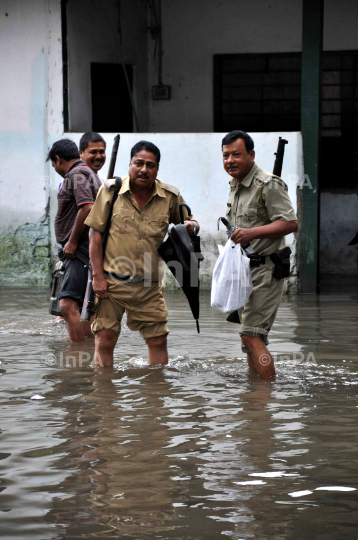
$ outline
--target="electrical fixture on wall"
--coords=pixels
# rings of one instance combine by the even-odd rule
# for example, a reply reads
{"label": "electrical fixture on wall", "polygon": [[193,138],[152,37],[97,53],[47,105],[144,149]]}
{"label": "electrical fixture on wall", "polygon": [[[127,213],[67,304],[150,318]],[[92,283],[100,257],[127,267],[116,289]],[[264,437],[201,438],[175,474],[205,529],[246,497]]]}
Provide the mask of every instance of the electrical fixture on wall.
{"label": "electrical fixture on wall", "polygon": [[149,4],[151,20],[149,31],[155,42],[153,57],[154,61],[157,57],[158,67],[158,84],[152,87],[152,100],[170,100],[171,96],[171,86],[163,84],[162,77],[162,59],[163,55],[162,42],[161,7],[161,0],[148,0]]}

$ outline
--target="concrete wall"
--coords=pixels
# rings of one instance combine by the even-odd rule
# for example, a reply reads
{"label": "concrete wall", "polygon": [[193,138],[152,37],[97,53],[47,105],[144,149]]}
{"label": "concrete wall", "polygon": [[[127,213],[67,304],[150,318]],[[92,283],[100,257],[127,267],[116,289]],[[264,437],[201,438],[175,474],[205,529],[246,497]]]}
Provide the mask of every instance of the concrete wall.
{"label": "concrete wall", "polygon": [[[203,286],[210,286],[212,269],[218,255],[217,244],[226,242],[226,236],[221,228],[221,234],[217,230],[217,221],[220,216],[225,215],[228,192],[229,177],[222,167],[221,146],[222,134],[217,133],[181,134],[164,134],[150,133],[146,134],[122,134],[115,173],[119,176],[127,175],[131,147],[142,138],[154,143],[160,148],[162,155],[158,178],[163,181],[177,186],[181,192],[201,226],[202,249],[205,257],[201,272]],[[296,211],[296,188],[298,181],[302,176],[302,142],[300,133],[289,133],[280,134],[289,140],[286,150],[282,175],[289,188],[289,194]],[[254,137],[256,150],[257,162],[263,169],[272,170],[279,135],[275,133],[256,133]],[[51,225],[54,253],[56,248],[53,224],[57,203],[56,198],[58,186],[61,179],[52,169],[50,174],[51,182]],[[107,145],[107,162],[101,172],[106,177],[114,134],[104,134]],[[81,134],[72,133],[66,135],[78,144]],[[293,234],[287,238],[289,244],[293,241]]]}
{"label": "concrete wall", "polygon": [[335,193],[325,192],[321,194],[321,207],[320,232],[321,236],[320,249],[320,271],[324,274],[357,274],[358,255],[357,246],[348,246],[348,244],[358,232],[358,193],[350,193],[347,189],[347,193]]}
{"label": "concrete wall", "polygon": [[[91,72],[90,67],[91,62],[120,64],[120,57],[118,47],[98,2],[88,2],[88,0],[76,0],[68,2],[67,14],[68,34],[69,88],[69,127],[71,132],[84,132],[92,130]],[[133,77],[134,97],[140,122],[140,131],[148,130],[148,76],[147,39],[148,35],[147,22],[147,12],[148,6],[146,0],[121,0],[120,4],[117,0],[103,0],[102,3],[119,42],[124,62],[133,65],[134,70]]]}
{"label": "concrete wall", "polygon": [[[213,54],[222,54],[300,52],[302,35],[302,1],[274,0],[269,1],[253,0],[244,3],[236,0],[229,0],[210,2],[206,0],[179,0],[175,3],[171,0],[162,0],[163,52],[163,83],[172,86],[172,99],[168,101],[149,101],[150,131],[171,132],[209,132],[213,130],[214,121],[213,98]],[[358,50],[358,34],[356,30],[358,8],[356,0],[325,0],[324,33],[324,50]],[[149,66],[149,86],[156,84],[157,70],[152,60],[153,42],[150,39]]]}
{"label": "concrete wall", "polygon": [[0,61],[1,65],[0,78],[1,97],[0,104],[0,144],[2,151],[2,163],[0,175],[0,248],[1,254],[0,271],[0,284],[20,283],[24,284],[49,282],[49,234],[48,205],[49,195],[47,187],[48,166],[44,160],[47,149],[47,133],[63,133],[61,117],[62,97],[58,95],[58,71],[61,77],[60,25],[61,21],[58,1],[46,0],[27,2],[19,0],[3,0],[1,4],[0,25]]}

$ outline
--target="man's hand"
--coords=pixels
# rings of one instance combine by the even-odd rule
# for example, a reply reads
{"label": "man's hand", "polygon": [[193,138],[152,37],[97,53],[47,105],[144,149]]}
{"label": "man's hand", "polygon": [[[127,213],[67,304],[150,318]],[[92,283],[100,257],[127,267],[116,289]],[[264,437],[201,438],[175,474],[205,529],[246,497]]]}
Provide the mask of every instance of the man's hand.
{"label": "man's hand", "polygon": [[237,228],[232,234],[230,238],[235,244],[239,243],[244,245],[250,242],[255,238],[255,234],[253,230],[254,229],[246,228]]}
{"label": "man's hand", "polygon": [[97,297],[102,298],[108,298],[109,294],[107,290],[107,281],[104,275],[105,274],[103,274],[99,275],[93,276],[93,280],[92,283],[94,292]]}
{"label": "man's hand", "polygon": [[63,251],[64,255],[68,258],[75,258],[75,254],[77,249],[77,242],[74,242],[70,240],[68,240],[63,249]]}
{"label": "man's hand", "polygon": [[198,233],[199,229],[200,228],[198,223],[195,221],[184,221],[184,223],[187,229],[189,235],[194,235]]}
{"label": "man's hand", "polygon": [[232,233],[231,238],[235,243],[245,244],[252,241],[256,239],[275,238],[280,238],[293,232],[297,231],[297,220],[288,221],[284,221],[279,219],[267,225],[251,228],[239,228]]}

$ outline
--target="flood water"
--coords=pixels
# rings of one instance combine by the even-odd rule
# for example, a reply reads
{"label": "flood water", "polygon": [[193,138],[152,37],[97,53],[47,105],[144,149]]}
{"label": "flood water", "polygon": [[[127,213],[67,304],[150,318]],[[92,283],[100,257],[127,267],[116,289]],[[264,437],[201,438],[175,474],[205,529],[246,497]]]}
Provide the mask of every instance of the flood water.
{"label": "flood water", "polygon": [[225,316],[211,309],[208,291],[201,294],[201,332],[199,336],[180,290],[166,293],[170,320],[169,365],[164,368],[147,368],[146,348],[139,335],[124,328],[116,349],[114,370],[93,368],[93,339],[75,347],[69,343],[64,325],[47,326],[48,291],[8,290],[0,292],[1,311],[0,334],[1,343],[0,536],[6,539],[203,539],[352,539],[358,536],[357,420],[358,404],[358,297],[342,296],[310,296],[284,299],[271,335],[270,350],[275,353],[277,376],[275,381],[262,381],[248,371],[239,343],[237,325],[225,323]]}

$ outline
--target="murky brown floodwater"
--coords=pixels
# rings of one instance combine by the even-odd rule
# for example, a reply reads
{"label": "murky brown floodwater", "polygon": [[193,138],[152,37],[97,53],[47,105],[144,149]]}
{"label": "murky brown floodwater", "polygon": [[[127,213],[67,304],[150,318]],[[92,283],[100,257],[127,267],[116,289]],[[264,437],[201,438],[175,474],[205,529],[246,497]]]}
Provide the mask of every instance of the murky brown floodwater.
{"label": "murky brown floodwater", "polygon": [[199,337],[180,290],[166,294],[170,311],[170,364],[164,369],[146,367],[146,348],[139,336],[125,329],[116,350],[114,370],[95,370],[92,364],[93,340],[76,347],[69,344],[64,326],[43,326],[52,317],[47,314],[47,291],[3,290],[0,295],[1,307],[1,424],[0,537],[7,539],[182,539],[326,539],[356,539],[358,522],[357,459],[358,365],[357,298],[338,296],[303,297],[283,301],[272,335],[270,349],[276,353],[277,381],[266,382],[248,374],[239,344],[236,325],[224,323],[225,317],[209,307],[209,293],[202,293],[201,333]]}

